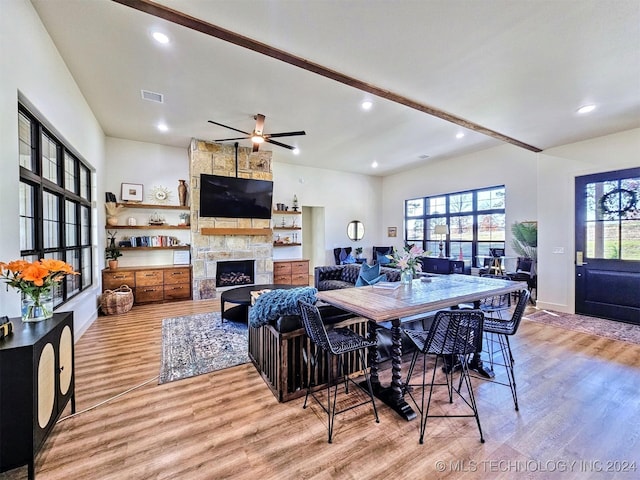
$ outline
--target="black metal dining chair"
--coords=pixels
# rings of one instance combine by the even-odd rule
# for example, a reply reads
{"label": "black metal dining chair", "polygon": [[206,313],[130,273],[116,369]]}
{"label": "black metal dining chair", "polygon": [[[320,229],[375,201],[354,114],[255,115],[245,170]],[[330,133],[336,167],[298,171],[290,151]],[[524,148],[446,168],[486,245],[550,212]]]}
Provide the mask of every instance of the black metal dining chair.
{"label": "black metal dining chair", "polygon": [[[483,312],[476,310],[449,310],[438,312],[429,331],[407,329],[403,330],[416,347],[411,360],[404,386],[405,394],[409,395],[421,415],[419,443],[423,445],[427,419],[435,417],[475,417],[480,434],[480,442],[484,442],[477,406],[469,373],[468,360],[471,355],[482,350],[482,337],[484,318]],[[429,414],[433,395],[433,386],[447,386],[449,403],[453,403],[453,394],[456,393],[466,404],[472,410],[472,414],[445,414],[437,415]],[[436,374],[439,362],[445,365],[453,356],[460,359],[460,368],[452,369],[442,373],[446,379],[445,383],[440,382],[436,383]],[[417,361],[422,355],[422,384],[413,385],[410,383]],[[431,379],[427,381],[427,357],[434,357]],[[420,401],[414,397],[413,388],[420,386],[422,391]],[[454,376],[458,371],[460,375],[459,381],[454,382]],[[427,401],[425,406],[425,393],[428,387],[429,392]],[[466,391],[466,398],[463,394],[463,384]]]}
{"label": "black metal dining chair", "polygon": [[[493,382],[510,387],[516,411],[520,410],[519,409],[514,368],[514,359],[509,340],[509,336],[515,335],[521,322],[530,294],[528,290],[522,290],[519,295],[517,304],[510,319],[504,320],[497,318],[489,318],[485,317],[484,325],[485,341],[485,349],[488,353],[490,366],[492,370],[494,365],[505,367],[508,379],[508,383],[501,382],[494,379]],[[498,353],[501,358],[496,358]]]}
{"label": "black metal dining chair", "polygon": [[[303,408],[307,407],[308,398],[311,395],[327,414],[328,420],[328,443],[332,443],[335,416],[365,404],[371,403],[376,423],[379,423],[378,415],[366,363],[366,353],[370,347],[374,347],[377,342],[368,340],[347,328],[334,328],[327,331],[324,325],[318,308],[314,305],[300,300],[298,304],[306,333],[312,343],[316,345],[315,353],[310,360],[313,370],[318,368],[318,357],[321,351],[326,357],[326,365],[328,365],[328,377],[326,393],[326,407],[316,393],[310,380],[308,385]],[[339,376],[344,378],[345,393],[349,393],[349,382],[364,390],[369,395],[367,400],[347,407],[341,410],[337,411],[337,400],[338,386],[343,382],[337,381],[333,384],[332,373],[333,357],[337,358],[337,371]],[[366,390],[349,376],[344,373],[345,356],[353,352],[357,353],[365,378]]]}

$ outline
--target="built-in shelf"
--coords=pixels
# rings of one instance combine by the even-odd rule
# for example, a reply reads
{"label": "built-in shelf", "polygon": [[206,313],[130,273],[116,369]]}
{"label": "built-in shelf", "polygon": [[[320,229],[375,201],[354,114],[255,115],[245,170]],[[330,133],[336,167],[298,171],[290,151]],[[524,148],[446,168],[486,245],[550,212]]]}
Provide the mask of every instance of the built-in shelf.
{"label": "built-in shelf", "polygon": [[273,227],[273,230],[289,230],[287,231],[294,230],[302,230],[302,228],[300,227],[288,227],[277,226]]}
{"label": "built-in shelf", "polygon": [[300,246],[303,244],[299,243],[278,243],[274,242],[273,246],[276,247],[283,247],[296,246]]}
{"label": "built-in shelf", "polygon": [[191,246],[185,245],[177,245],[175,246],[168,246],[146,247],[118,247],[121,251],[155,250],[189,250]]}
{"label": "built-in shelf", "polygon": [[108,229],[121,229],[144,230],[190,230],[190,225],[171,225],[163,224],[161,225],[143,225],[139,226],[121,225],[106,225],[105,228]]}
{"label": "built-in shelf", "polygon": [[128,208],[151,209],[179,210],[183,210],[187,211],[191,210],[189,206],[174,205],[154,204],[132,203],[126,202],[121,202],[116,205]]}
{"label": "built-in shelf", "polygon": [[303,212],[297,211],[286,211],[274,210],[273,214],[290,214],[288,215],[294,214],[298,214],[298,215],[302,213]]}

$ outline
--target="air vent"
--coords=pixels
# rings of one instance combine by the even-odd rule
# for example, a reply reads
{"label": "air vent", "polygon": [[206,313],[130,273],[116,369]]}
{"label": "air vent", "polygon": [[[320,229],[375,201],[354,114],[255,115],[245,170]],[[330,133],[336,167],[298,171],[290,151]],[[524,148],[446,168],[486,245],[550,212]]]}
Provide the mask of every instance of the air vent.
{"label": "air vent", "polygon": [[423,154],[424,155],[420,155],[418,158],[422,160],[428,159],[429,157],[429,155]]}
{"label": "air vent", "polygon": [[153,92],[145,90],[141,90],[142,99],[158,103],[163,103],[163,94]]}

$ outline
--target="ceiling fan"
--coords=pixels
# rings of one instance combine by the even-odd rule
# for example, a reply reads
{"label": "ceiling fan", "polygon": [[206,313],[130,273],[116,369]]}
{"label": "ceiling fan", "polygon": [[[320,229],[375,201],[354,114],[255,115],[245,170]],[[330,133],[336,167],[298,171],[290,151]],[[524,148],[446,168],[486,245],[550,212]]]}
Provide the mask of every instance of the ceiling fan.
{"label": "ceiling fan", "polygon": [[252,134],[220,123],[210,120],[208,122],[246,135],[245,137],[218,139],[213,141],[218,142],[249,139],[253,142],[253,152],[257,152],[261,143],[267,142],[272,144],[292,150],[297,148],[271,139],[274,138],[292,136],[306,135],[306,131],[301,131],[287,132],[267,134],[263,132],[265,117],[263,114],[256,114],[254,117],[256,124]]}

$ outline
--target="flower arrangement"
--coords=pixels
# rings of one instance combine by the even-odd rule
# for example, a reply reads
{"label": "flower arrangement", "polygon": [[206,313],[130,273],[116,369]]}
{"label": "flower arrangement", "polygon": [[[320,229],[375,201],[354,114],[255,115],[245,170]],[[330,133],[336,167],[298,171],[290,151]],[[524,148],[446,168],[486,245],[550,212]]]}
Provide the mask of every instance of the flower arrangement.
{"label": "flower arrangement", "polygon": [[415,275],[415,274],[422,271],[422,265],[419,259],[425,252],[419,246],[406,244],[401,253],[394,246],[393,253],[387,256],[401,271],[406,276],[410,274],[412,279]]}
{"label": "flower arrangement", "polygon": [[22,316],[24,321],[34,317],[39,320],[51,317],[53,313],[52,294],[52,288],[61,281],[67,275],[76,275],[71,266],[63,261],[54,259],[43,259],[32,262],[24,260],[16,260],[8,263],[0,262],[0,274],[7,285],[20,291],[24,295],[25,307],[23,307]]}

